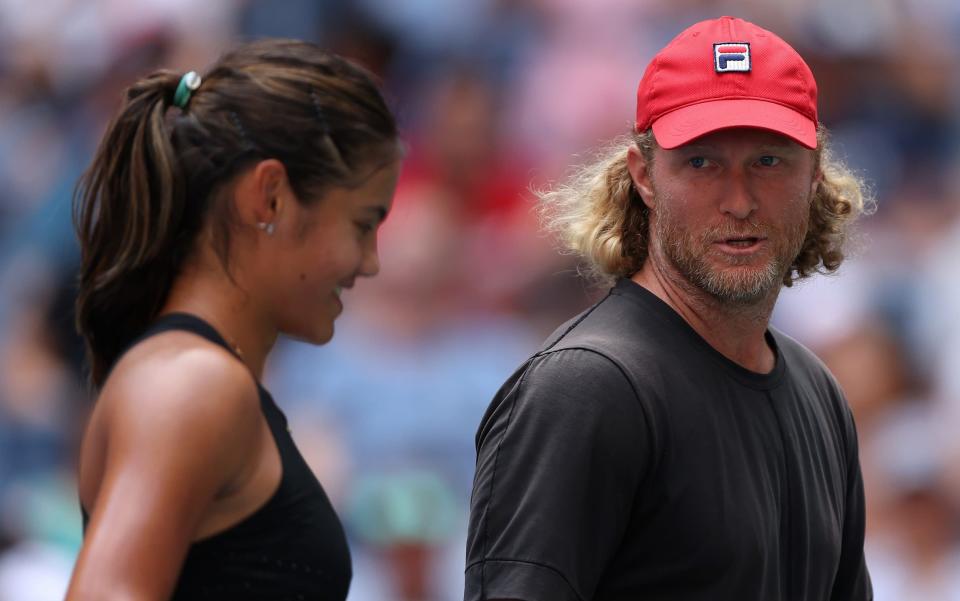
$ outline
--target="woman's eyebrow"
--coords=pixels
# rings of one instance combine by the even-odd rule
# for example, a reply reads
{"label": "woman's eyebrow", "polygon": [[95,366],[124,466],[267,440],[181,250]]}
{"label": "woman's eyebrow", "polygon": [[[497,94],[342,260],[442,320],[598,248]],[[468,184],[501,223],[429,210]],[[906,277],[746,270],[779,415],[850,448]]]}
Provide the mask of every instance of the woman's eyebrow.
{"label": "woman's eyebrow", "polygon": [[386,218],[388,214],[388,210],[382,206],[366,206],[361,210],[368,212],[372,212],[376,213],[379,222],[383,222]]}

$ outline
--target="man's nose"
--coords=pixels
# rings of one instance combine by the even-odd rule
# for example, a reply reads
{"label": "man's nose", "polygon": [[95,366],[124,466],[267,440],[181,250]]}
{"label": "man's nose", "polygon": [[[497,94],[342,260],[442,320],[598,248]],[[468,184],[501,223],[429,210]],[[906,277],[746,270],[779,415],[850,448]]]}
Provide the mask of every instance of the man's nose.
{"label": "man's nose", "polygon": [[759,207],[751,191],[748,179],[742,169],[737,169],[729,172],[720,209],[723,212],[739,220],[746,219]]}

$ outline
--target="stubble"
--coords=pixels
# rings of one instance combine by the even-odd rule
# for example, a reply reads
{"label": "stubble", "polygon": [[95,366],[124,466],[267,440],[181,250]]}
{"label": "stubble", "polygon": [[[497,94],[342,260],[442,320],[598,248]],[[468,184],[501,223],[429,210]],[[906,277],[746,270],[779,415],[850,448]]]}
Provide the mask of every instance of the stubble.
{"label": "stubble", "polygon": [[[677,213],[681,205],[673,198],[655,189],[657,212],[654,234],[667,260],[688,283],[724,304],[743,307],[761,303],[782,286],[785,276],[801,250],[808,227],[809,213],[795,223],[776,227],[749,219],[729,222],[695,233],[684,227]],[[756,264],[756,257],[750,256],[719,255],[714,246],[715,241],[740,236],[765,237],[772,248],[763,264]],[[709,259],[711,255],[721,258],[722,266]],[[788,202],[802,202],[802,199],[792,199]]]}

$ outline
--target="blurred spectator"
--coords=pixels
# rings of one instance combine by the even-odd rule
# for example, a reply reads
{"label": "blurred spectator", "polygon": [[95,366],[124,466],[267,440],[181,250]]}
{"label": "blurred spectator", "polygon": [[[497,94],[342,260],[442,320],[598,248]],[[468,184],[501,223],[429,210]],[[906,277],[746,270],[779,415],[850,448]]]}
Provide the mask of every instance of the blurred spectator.
{"label": "blurred spectator", "polygon": [[559,178],[580,153],[632,128],[635,87],[652,52],[694,20],[733,13],[777,31],[808,57],[820,83],[821,118],[830,129],[835,149],[875,187],[879,210],[863,224],[856,254],[835,277],[813,279],[783,293],[774,324],[818,351],[842,383],[858,420],[868,503],[868,555],[878,601],[960,599],[960,441],[960,284],[953,269],[960,252],[960,4],[950,0],[857,0],[849,3],[797,0],[727,2],[604,0],[313,1],[291,0],[92,0],[0,1],[0,601],[60,599],[80,533],[73,478],[74,441],[88,408],[69,308],[76,248],[70,222],[70,194],[124,88],[153,67],[202,69],[237,36],[277,35],[309,38],[362,61],[384,79],[405,127],[408,156],[395,205],[381,235],[382,275],[348,293],[335,341],[320,349],[282,340],[268,372],[269,384],[286,411],[298,413],[296,438],[346,519],[354,550],[354,601],[450,599],[462,595],[463,543],[476,425],[496,388],[552,327],[603,293],[575,277],[575,266],[540,233],[528,188]]}

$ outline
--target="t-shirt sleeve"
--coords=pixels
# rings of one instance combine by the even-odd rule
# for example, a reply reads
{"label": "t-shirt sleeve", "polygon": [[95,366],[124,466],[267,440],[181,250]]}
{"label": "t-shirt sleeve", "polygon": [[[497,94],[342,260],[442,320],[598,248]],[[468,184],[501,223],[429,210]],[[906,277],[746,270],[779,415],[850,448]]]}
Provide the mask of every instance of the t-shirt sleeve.
{"label": "t-shirt sleeve", "polygon": [[634,388],[619,367],[603,355],[590,350],[564,349],[536,357],[498,392],[482,422],[477,438],[478,456],[472,499],[467,554],[465,601],[512,599],[527,601],[584,601],[592,599],[599,579],[621,542],[631,515],[635,495],[650,462],[651,446],[648,424]]}
{"label": "t-shirt sleeve", "polygon": [[830,601],[873,601],[872,586],[864,555],[865,517],[865,505],[864,488],[859,458],[857,436],[852,414],[843,400],[845,434],[847,451],[847,481],[842,538],[841,556]]}

